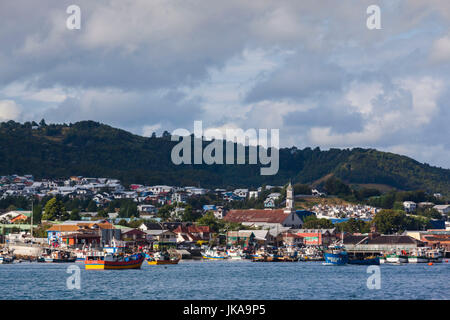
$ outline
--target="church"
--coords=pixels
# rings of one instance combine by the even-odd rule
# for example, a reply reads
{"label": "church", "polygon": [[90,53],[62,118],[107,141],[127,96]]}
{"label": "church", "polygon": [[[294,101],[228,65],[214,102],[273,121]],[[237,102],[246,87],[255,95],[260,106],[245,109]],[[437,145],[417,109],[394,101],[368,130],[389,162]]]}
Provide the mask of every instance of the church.
{"label": "church", "polygon": [[270,228],[279,228],[286,227],[298,229],[302,227],[303,223],[302,216],[304,212],[303,210],[295,211],[294,193],[293,188],[290,182],[286,190],[286,201],[285,208],[279,209],[248,209],[230,210],[224,218],[223,221],[240,223],[246,226],[262,227],[263,229]]}

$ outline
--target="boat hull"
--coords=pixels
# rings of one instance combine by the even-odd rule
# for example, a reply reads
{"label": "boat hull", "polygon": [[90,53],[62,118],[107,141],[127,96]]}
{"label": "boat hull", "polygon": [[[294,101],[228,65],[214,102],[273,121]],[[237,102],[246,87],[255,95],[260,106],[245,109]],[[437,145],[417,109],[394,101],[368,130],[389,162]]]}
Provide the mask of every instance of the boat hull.
{"label": "boat hull", "polygon": [[178,264],[179,260],[180,259],[175,259],[177,260],[147,260],[148,265],[173,265]]}
{"label": "boat hull", "polygon": [[359,259],[349,260],[348,262],[349,264],[360,265],[379,265],[380,263],[380,258],[376,257],[376,258],[363,259]]}
{"label": "boat hull", "polygon": [[416,256],[408,256],[408,263],[426,263],[428,262],[428,258],[424,257]]}
{"label": "boat hull", "polygon": [[326,253],[324,254],[325,262],[326,264],[337,265],[344,265],[348,263],[348,255],[345,253]]}
{"label": "boat hull", "polygon": [[402,256],[394,255],[392,256],[387,256],[386,258],[386,262],[389,263],[408,263],[408,257],[406,256]]}
{"label": "boat hull", "polygon": [[91,260],[86,260],[85,263],[85,269],[88,270],[109,270],[132,269],[140,269],[142,264],[144,260],[144,255],[139,258],[134,260],[130,259],[129,261],[125,261]]}

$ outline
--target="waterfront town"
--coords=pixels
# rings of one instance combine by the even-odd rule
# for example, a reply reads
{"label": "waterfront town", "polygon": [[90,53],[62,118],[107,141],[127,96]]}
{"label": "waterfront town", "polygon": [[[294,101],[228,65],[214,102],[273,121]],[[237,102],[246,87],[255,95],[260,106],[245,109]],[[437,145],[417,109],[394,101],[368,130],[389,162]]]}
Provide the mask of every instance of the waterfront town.
{"label": "waterfront town", "polygon": [[[0,205],[4,207],[0,215],[1,263],[11,263],[15,261],[64,262],[82,261],[94,269],[112,259],[116,263],[127,255],[132,258],[132,267],[137,267],[133,260],[145,259],[151,264],[176,264],[179,260],[192,259],[216,260],[221,259],[263,261],[319,261],[360,264],[438,262],[446,262],[450,254],[450,226],[448,220],[450,204],[442,204],[441,195],[431,195],[440,203],[403,201],[401,205],[405,217],[422,218],[414,215],[416,211],[433,212],[433,218],[427,220],[427,225],[390,232],[378,230],[377,219],[381,219],[386,210],[362,203],[329,203],[333,196],[313,188],[306,194],[294,194],[295,185],[288,183],[284,186],[263,186],[253,189],[208,189],[192,186],[179,187],[163,185],[147,185],[133,184],[125,187],[116,179],[75,176],[65,179],[43,179],[36,182],[32,175],[0,176]],[[341,253],[345,253],[345,259],[341,260]],[[105,258],[109,255],[122,258]],[[94,262],[88,264],[89,256]],[[352,229],[352,224],[361,226]]]}

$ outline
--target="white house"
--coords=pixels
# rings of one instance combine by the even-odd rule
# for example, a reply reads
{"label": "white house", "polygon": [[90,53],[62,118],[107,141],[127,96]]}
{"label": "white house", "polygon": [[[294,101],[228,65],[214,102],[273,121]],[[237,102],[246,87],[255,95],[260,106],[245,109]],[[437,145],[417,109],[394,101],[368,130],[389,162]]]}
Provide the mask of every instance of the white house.
{"label": "white house", "polygon": [[439,213],[447,215],[450,213],[450,205],[435,205],[433,208],[437,210]]}
{"label": "white house", "polygon": [[411,201],[404,201],[403,204],[403,206],[406,212],[414,212],[416,210],[417,206],[415,202]]}

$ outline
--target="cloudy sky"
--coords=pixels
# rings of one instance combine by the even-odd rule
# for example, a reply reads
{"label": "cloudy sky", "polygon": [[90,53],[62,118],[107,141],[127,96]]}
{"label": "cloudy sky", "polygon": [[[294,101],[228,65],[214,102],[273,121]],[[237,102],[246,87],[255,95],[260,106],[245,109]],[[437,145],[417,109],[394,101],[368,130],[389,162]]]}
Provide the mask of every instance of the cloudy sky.
{"label": "cloudy sky", "polygon": [[[203,120],[203,128],[280,128],[280,145],[302,147],[368,147],[404,154],[430,164],[450,168],[450,87],[450,1],[446,0],[342,0],[287,1],[197,0],[53,0],[27,1],[0,1],[0,121],[12,120],[24,121],[45,119],[49,122],[67,123],[90,119],[128,130],[141,135],[183,128],[193,131],[193,120]],[[66,7],[76,3],[81,9],[81,30],[68,30]],[[381,30],[368,30],[366,7],[376,3],[381,9]]]}

